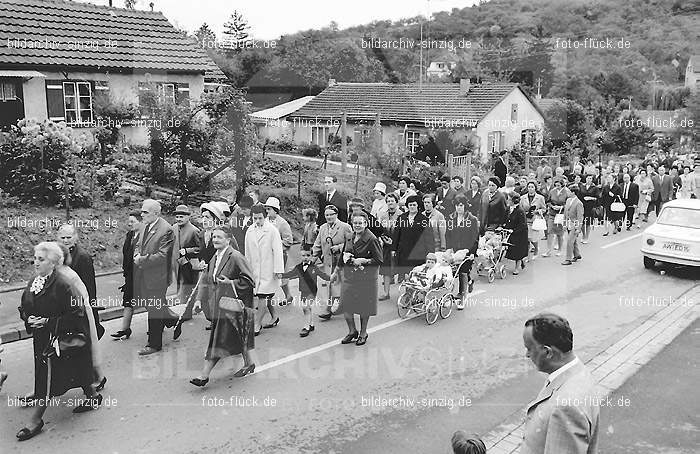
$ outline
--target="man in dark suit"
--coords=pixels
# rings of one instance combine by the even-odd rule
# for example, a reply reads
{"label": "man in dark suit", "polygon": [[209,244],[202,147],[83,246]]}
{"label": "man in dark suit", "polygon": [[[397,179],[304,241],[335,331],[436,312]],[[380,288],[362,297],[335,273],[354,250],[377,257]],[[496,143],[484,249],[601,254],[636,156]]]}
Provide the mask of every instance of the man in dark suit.
{"label": "man in dark suit", "polygon": [[243,196],[238,203],[238,214],[231,220],[233,233],[236,243],[240,249],[241,254],[245,254],[245,235],[248,229],[253,223],[251,213],[251,209],[254,204],[253,199],[249,196]]}
{"label": "man in dark suit", "polygon": [[169,310],[165,292],[172,281],[172,272],[171,268],[174,238],[173,230],[170,224],[161,217],[161,205],[157,200],[147,199],[142,203],[141,214],[143,222],[139,232],[139,240],[134,252],[134,283],[135,305],[146,307],[148,314],[148,344],[137,353],[141,355],[149,355],[162,350],[162,334],[165,327],[174,327],[178,319]]}
{"label": "man in dark suit", "polygon": [[635,212],[639,202],[639,186],[635,183],[631,181],[631,176],[627,173],[623,175],[622,194],[622,201],[626,207],[625,214],[626,212],[626,229],[629,231],[633,223]]}
{"label": "man in dark suit", "polygon": [[[197,259],[201,248],[201,236],[199,235],[200,229],[190,222],[191,212],[189,208],[185,205],[178,205],[175,211],[176,224],[173,227],[173,238],[174,238],[171,268],[174,274],[174,281],[177,285],[178,299],[179,304],[185,303],[193,290],[199,276],[199,270],[193,269],[192,260]],[[189,305],[181,317],[184,322],[192,318],[192,309]]]}
{"label": "man in dark suit", "polygon": [[[336,206],[338,209],[338,219],[346,223],[348,213],[347,198],[338,193],[336,189],[337,177],[333,176],[325,176],[324,181],[325,191],[318,196],[318,213],[325,213],[325,207],[330,204]],[[320,226],[325,222],[320,215],[316,222]]]}
{"label": "man in dark suit", "polygon": [[503,156],[506,152],[494,152],[495,157],[494,168],[494,175],[500,179],[501,183],[498,187],[502,187],[505,185],[505,181],[507,174],[507,167],[504,161]]}
{"label": "man in dark suit", "polygon": [[666,173],[666,168],[663,166],[659,166],[660,192],[659,202],[659,206],[658,211],[668,201],[673,199],[673,177],[667,174]]}
{"label": "man in dark suit", "polygon": [[92,257],[77,244],[78,234],[74,226],[70,224],[64,224],[59,229],[57,233],[58,241],[64,244],[70,251],[71,257],[69,266],[76,272],[86,287],[89,297],[89,302],[93,311],[98,337],[101,338],[105,330],[99,320],[98,308],[96,306],[96,277]]}
{"label": "man in dark suit", "polygon": [[440,178],[441,187],[436,190],[436,208],[445,215],[451,214],[454,210],[453,204],[456,193],[450,184],[452,179],[447,175],[445,175]]}
{"label": "man in dark suit", "polygon": [[659,174],[655,170],[653,165],[647,165],[647,173],[651,180],[653,185],[653,191],[651,195],[651,200],[647,209],[647,215],[651,213],[654,209],[658,217],[658,214],[660,209],[661,193],[661,182]]}

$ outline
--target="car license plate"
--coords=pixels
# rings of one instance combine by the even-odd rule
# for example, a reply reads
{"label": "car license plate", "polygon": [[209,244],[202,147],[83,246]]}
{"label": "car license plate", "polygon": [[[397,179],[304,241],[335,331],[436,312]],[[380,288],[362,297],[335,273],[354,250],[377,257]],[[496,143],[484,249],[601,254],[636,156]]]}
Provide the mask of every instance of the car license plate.
{"label": "car license plate", "polygon": [[676,252],[689,253],[690,251],[690,246],[686,244],[677,242],[664,242],[662,246],[663,250]]}

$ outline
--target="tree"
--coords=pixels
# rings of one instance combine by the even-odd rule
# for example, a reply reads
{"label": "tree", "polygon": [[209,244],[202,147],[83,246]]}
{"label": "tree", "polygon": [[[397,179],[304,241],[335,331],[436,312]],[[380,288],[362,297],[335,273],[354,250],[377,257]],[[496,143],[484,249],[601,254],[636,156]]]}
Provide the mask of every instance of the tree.
{"label": "tree", "polygon": [[124,4],[126,9],[135,9],[135,6],[137,2],[137,0],[124,0]]}
{"label": "tree", "polygon": [[224,24],[224,41],[223,46],[226,50],[226,56],[233,55],[239,52],[247,46],[250,40],[249,32],[250,28],[249,24],[237,10],[235,9],[228,22]]}
{"label": "tree", "polygon": [[618,155],[622,155],[634,153],[641,155],[646,151],[647,147],[654,142],[654,133],[633,111],[627,116],[620,119],[606,134],[603,140],[602,147],[603,151],[610,154]]}
{"label": "tree", "polygon": [[217,41],[215,33],[211,30],[207,23],[203,23],[199,28],[194,34],[195,37],[199,43],[203,48],[208,50],[216,48],[216,43]]}

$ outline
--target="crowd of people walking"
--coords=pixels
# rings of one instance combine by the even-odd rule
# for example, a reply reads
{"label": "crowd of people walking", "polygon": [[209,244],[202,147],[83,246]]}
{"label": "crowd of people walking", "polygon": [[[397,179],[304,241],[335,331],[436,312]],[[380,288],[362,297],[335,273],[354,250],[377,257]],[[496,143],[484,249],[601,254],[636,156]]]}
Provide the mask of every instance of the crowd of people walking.
{"label": "crowd of people walking", "polygon": [[[545,160],[529,175],[508,175],[505,162],[499,155],[492,175],[485,181],[474,175],[465,187],[462,176],[442,177],[435,193],[421,193],[419,183],[404,175],[391,192],[384,181],[375,183],[371,204],[358,197],[349,199],[337,190],[337,178],[329,174],[315,206],[302,210],[300,261],[291,264],[290,253],[295,237],[277,197],[263,198],[254,188],[232,205],[220,199],[202,204],[197,212],[182,204],[174,210],[174,226],[164,219],[160,202],[148,198],[139,209],[124,216],[128,231],[123,243],[123,318],[121,328],[110,335],[115,339],[130,339],[133,308],[144,307],[148,315],[147,344],[137,352],[143,357],[162,351],[164,329],[173,327],[175,340],[183,334],[183,323],[202,311],[207,320],[208,341],[201,373],[189,382],[198,387],[207,385],[212,370],[221,358],[240,355],[243,365],[233,376],[242,378],[256,371],[255,337],[280,324],[280,307],[297,301],[305,317],[298,336],[309,337],[316,329],[315,320],[326,321],[342,312],[349,331],[340,343],[361,346],[368,341],[369,318],[378,314],[378,303],[390,299],[392,285],[402,281],[413,268],[435,258],[435,252],[464,250],[473,259],[485,234],[503,228],[510,232],[505,257],[513,262],[512,275],[518,275],[534,258],[565,255],[561,265],[570,265],[582,259],[580,243],[586,244],[596,227],[602,227],[603,236],[641,226],[670,199],[698,197],[697,171],[690,164],[661,154],[648,156],[639,166],[610,162],[605,166],[574,161],[568,170],[548,166]],[[100,324],[92,257],[81,249],[77,230],[70,225],[60,227],[55,241],[37,244],[34,253],[35,276],[27,283],[19,311],[34,342],[35,390],[22,399],[36,408],[28,424],[17,433],[18,440],[26,440],[41,432],[47,400],[78,386],[87,398],[73,411],[82,412],[98,408],[107,379],[100,367],[99,342],[105,331]],[[458,267],[458,310],[475,285],[470,258]],[[177,290],[176,301],[186,304],[181,315],[172,311],[165,292],[172,283]],[[300,295],[295,298],[287,283],[297,278]]]}

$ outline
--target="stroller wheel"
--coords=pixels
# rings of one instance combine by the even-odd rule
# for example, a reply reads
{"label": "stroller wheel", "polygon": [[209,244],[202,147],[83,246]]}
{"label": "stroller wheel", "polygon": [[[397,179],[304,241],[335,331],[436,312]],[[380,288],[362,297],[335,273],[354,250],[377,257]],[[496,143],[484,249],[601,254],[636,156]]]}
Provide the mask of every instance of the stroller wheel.
{"label": "stroller wheel", "polygon": [[495,279],[495,273],[494,269],[489,269],[487,274],[488,280],[489,283],[493,283]]}
{"label": "stroller wheel", "polygon": [[454,297],[451,293],[447,293],[441,298],[440,303],[440,309],[439,307],[440,316],[444,319],[448,318],[451,314],[454,306]]}
{"label": "stroller wheel", "polygon": [[400,318],[406,318],[411,310],[411,295],[405,292],[399,295],[397,302],[397,308],[398,314]]}
{"label": "stroller wheel", "polygon": [[439,315],[439,311],[438,304],[434,299],[430,301],[426,302],[425,308],[425,312],[426,320],[427,324],[430,325],[434,324],[437,320]]}
{"label": "stroller wheel", "polygon": [[498,270],[499,276],[501,279],[505,279],[507,274],[506,273],[506,268],[504,264],[500,265]]}

